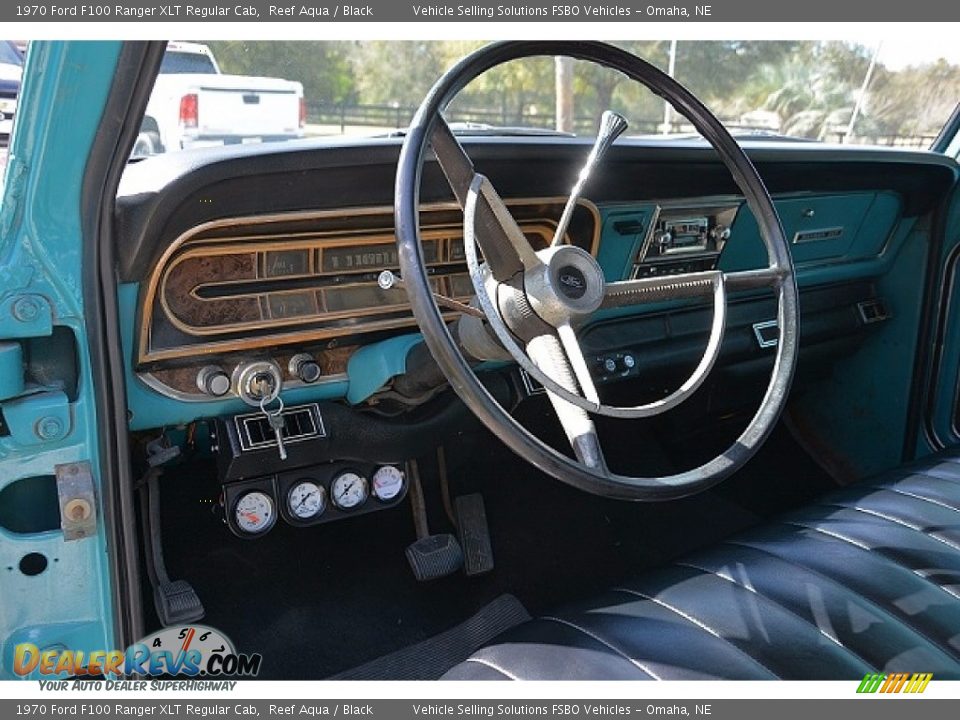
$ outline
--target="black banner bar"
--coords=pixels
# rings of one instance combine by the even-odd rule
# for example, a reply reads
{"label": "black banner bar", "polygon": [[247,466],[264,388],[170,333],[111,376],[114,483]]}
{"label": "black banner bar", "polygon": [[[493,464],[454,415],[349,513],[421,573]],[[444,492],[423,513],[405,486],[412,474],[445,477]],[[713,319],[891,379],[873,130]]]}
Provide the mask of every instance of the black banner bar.
{"label": "black banner bar", "polygon": [[183,4],[143,1],[119,3],[60,1],[42,1],[34,3],[4,3],[0,9],[0,22],[268,22],[331,23],[354,22],[611,22],[622,23],[689,22],[947,22],[960,20],[960,3],[941,0],[914,0],[908,3],[885,0],[839,3],[834,0],[805,0],[801,2],[772,2],[768,0],[704,0],[700,2],[611,2],[577,3],[536,0],[493,2],[448,2],[396,0],[370,0],[353,3],[262,1],[258,0],[236,3],[211,2],[204,0]]}
{"label": "black banner bar", "polygon": [[191,720],[216,718],[222,720],[273,720],[330,719],[355,720],[377,718],[384,720],[461,720],[465,718],[508,720],[535,718],[574,720],[636,720],[650,717],[699,718],[706,720],[749,720],[753,719],[806,720],[813,718],[839,718],[879,720],[932,720],[956,716],[956,700],[886,699],[795,700],[775,699],[731,700],[600,699],[588,700],[559,699],[391,700],[333,700],[329,699],[239,700],[227,696],[217,700],[195,700],[187,696],[171,699],[115,700],[101,696],[61,700],[0,700],[0,717],[9,718],[125,718],[163,718],[167,720]]}

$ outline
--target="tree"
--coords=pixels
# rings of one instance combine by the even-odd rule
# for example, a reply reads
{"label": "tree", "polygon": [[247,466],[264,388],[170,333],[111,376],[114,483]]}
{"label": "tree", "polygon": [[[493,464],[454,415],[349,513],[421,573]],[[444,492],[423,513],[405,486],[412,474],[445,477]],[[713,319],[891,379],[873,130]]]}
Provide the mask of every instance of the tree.
{"label": "tree", "polygon": [[780,133],[793,136],[826,139],[832,134],[845,130],[856,101],[856,96],[870,62],[870,52],[866,47],[845,43],[802,43],[779,62],[761,65],[750,79],[743,96],[747,101],[763,109],[775,112],[780,119]]}
{"label": "tree", "polygon": [[297,41],[285,42],[261,41],[207,41],[222,70],[229,74],[279,77],[300,82],[304,85],[304,93],[307,103],[333,105],[354,100],[356,96],[356,85],[349,59],[353,52],[354,43],[325,41]]}
{"label": "tree", "polygon": [[[868,119],[876,125],[876,132],[890,136],[932,136],[936,134],[956,105],[960,92],[960,68],[941,59],[936,62],[918,66],[911,66],[894,73],[885,70],[878,73],[868,94],[865,110]],[[857,134],[867,134],[868,130],[858,122],[856,130]]]}
{"label": "tree", "polygon": [[[511,61],[488,72],[471,82],[456,101],[452,109],[485,108],[493,112],[491,123],[505,125],[528,125],[537,122],[536,116],[543,117],[542,125],[552,128],[555,105],[555,93],[554,66],[552,57],[534,57]],[[477,43],[469,44],[452,42],[444,44],[450,63],[473,48]]]}
{"label": "tree", "polygon": [[442,43],[427,41],[361,41],[355,43],[350,60],[350,65],[361,102],[369,104],[396,104],[400,106],[411,106],[419,104],[433,83],[446,68],[442,52]]}

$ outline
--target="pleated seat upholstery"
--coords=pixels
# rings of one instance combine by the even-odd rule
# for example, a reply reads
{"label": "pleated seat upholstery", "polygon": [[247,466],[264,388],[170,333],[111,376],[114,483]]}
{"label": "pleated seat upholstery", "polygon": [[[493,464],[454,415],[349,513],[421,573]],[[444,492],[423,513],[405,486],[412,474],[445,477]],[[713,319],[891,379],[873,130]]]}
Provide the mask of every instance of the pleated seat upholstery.
{"label": "pleated seat upholstery", "polygon": [[931,672],[938,679],[960,679],[960,453],[953,450],[830,494],[811,505],[616,587],[601,596],[525,623],[500,636],[444,675],[446,679],[592,680],[615,679],[859,679],[869,672]]}

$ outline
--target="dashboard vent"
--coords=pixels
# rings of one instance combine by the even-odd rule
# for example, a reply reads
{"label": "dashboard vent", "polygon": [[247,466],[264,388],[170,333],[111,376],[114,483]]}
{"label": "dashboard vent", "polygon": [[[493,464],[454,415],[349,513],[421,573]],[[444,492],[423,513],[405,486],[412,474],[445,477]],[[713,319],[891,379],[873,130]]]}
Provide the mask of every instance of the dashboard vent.
{"label": "dashboard vent", "polygon": [[[327,437],[319,410],[316,404],[287,408],[283,413],[285,424],[282,433],[285,445],[319,437]],[[239,416],[235,418],[242,451],[254,451],[269,448],[275,448],[277,444],[273,430],[264,414],[258,412]]]}

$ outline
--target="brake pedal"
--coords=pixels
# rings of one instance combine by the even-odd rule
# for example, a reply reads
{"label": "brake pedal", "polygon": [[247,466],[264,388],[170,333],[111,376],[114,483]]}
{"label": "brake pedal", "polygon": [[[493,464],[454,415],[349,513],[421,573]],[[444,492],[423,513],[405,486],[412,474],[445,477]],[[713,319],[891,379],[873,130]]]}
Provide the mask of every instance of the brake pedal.
{"label": "brake pedal", "polygon": [[419,539],[406,548],[406,556],[415,577],[420,583],[441,578],[455,573],[463,566],[464,556],[460,545],[455,537],[449,534],[428,535]]}
{"label": "brake pedal", "polygon": [[405,549],[406,557],[416,579],[421,582],[434,580],[456,573],[463,565],[464,559],[463,552],[458,541],[453,535],[447,534],[430,535],[428,528],[423,490],[416,461],[412,461],[408,464],[409,492],[417,540]]}
{"label": "brake pedal", "polygon": [[195,590],[186,580],[170,580],[163,558],[159,503],[159,477],[162,471],[157,467],[151,467],[143,480],[145,487],[141,487],[141,505],[144,527],[145,554],[148,577],[153,589],[153,597],[158,618],[164,627],[197,621],[204,616],[205,610]]}
{"label": "brake pedal", "polygon": [[483,498],[478,492],[455,498],[455,511],[460,543],[463,552],[464,570],[467,576],[478,575],[492,571],[494,567],[494,560]]}

